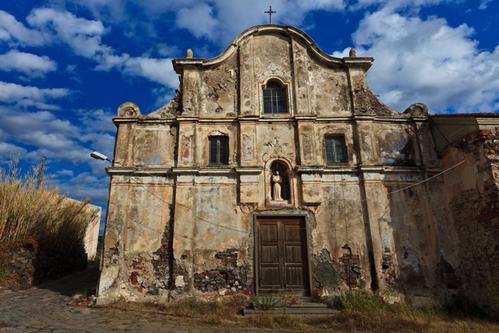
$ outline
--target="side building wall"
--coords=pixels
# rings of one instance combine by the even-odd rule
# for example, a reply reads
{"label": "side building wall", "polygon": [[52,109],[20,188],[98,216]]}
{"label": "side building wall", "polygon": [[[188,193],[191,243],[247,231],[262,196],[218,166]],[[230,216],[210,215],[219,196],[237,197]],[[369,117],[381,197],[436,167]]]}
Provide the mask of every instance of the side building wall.
{"label": "side building wall", "polygon": [[477,306],[483,311],[498,314],[499,310],[496,298],[499,287],[499,218],[499,121],[497,115],[489,116],[477,116],[469,115],[454,118],[442,116],[435,118],[436,133],[441,140],[440,149],[443,167],[447,168],[457,165],[451,173],[445,175],[443,186],[450,218],[437,224],[439,240],[439,259],[438,274],[444,291],[440,298],[456,304]]}

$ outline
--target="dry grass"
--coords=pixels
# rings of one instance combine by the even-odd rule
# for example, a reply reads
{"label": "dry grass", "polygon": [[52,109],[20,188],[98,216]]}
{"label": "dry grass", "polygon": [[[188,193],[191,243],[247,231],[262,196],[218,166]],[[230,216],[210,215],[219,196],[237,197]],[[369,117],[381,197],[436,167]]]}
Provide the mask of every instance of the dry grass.
{"label": "dry grass", "polygon": [[[37,189],[38,172],[37,168],[23,175],[19,175],[17,167],[11,162],[9,170],[0,170],[0,243],[5,244],[12,244],[25,241],[29,238],[39,240],[50,238],[53,246],[58,246],[62,243],[70,243],[83,239],[85,228],[92,218],[91,213],[84,209],[88,202],[67,201],[64,197],[59,194],[57,189],[49,190],[42,187]],[[63,236],[55,238],[54,235]]]}
{"label": "dry grass", "polygon": [[21,174],[15,163],[10,163],[8,170],[0,169],[0,253],[5,255],[20,247],[28,247],[41,252],[44,256],[52,258],[58,254],[69,254],[80,252],[83,248],[83,241],[86,227],[93,217],[93,212],[86,208],[88,202],[81,202],[69,200],[59,194],[57,189],[50,190],[38,185],[38,168],[34,168],[29,172]]}
{"label": "dry grass", "polygon": [[490,333],[499,332],[499,324],[472,318],[453,317],[447,314],[431,309],[417,309],[407,305],[384,305],[380,307],[372,307],[363,305],[357,308],[351,307],[328,316],[315,316],[309,317],[285,315],[278,316],[267,314],[259,314],[247,317],[241,315],[241,311],[248,301],[246,297],[237,295],[214,301],[198,301],[193,298],[186,299],[165,305],[131,303],[119,302],[110,307],[115,310],[121,310],[145,318],[149,316],[160,316],[181,318],[182,322],[198,326],[208,325],[219,327],[246,327],[276,330],[314,331],[341,332],[378,332],[417,333],[421,332],[438,333],[483,333]]}
{"label": "dry grass", "polygon": [[108,308],[127,311],[153,313],[158,313],[171,316],[189,319],[211,325],[226,326],[233,325],[240,322],[243,308],[248,304],[248,300],[247,296],[241,295],[225,296],[218,301],[201,301],[194,298],[187,298],[166,304],[140,303],[130,303],[125,301],[121,301],[108,306]]}

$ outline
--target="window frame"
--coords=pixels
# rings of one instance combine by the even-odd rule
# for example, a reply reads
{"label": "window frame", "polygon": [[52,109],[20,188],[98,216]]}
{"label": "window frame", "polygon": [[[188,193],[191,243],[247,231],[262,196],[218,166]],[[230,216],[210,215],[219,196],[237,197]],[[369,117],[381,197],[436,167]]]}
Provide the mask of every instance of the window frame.
{"label": "window frame", "polygon": [[[230,159],[230,143],[228,135],[209,135],[208,138],[208,165],[213,166],[220,166],[229,165]],[[218,142],[216,149],[216,156],[215,161],[212,162],[212,142]],[[226,162],[223,161],[222,148],[222,143],[225,139],[226,145]]]}
{"label": "window frame", "polygon": [[[262,114],[265,116],[284,116],[290,114],[290,107],[289,98],[288,85],[284,83],[280,80],[275,78],[271,78],[263,85],[261,90],[262,96]],[[279,111],[279,105],[281,105],[277,95],[276,97],[272,96],[272,91],[276,90],[277,87],[281,88],[279,90],[282,94],[282,100],[285,104],[283,107],[285,111],[283,112],[274,112],[272,107],[276,106]],[[271,108],[271,112],[266,112],[266,90],[269,89],[271,93],[271,99],[270,104]],[[275,85],[275,88],[272,88],[272,85]],[[268,87],[269,83],[271,86],[270,88]]]}
{"label": "window frame", "polygon": [[[324,159],[327,165],[337,165],[348,164],[349,160],[349,156],[347,147],[346,142],[346,138],[345,134],[341,133],[330,133],[324,135]],[[337,152],[336,151],[336,146],[333,142],[332,150],[333,148],[333,160],[328,160],[328,145],[327,143],[328,139],[340,139],[344,157],[343,160],[336,161]]]}

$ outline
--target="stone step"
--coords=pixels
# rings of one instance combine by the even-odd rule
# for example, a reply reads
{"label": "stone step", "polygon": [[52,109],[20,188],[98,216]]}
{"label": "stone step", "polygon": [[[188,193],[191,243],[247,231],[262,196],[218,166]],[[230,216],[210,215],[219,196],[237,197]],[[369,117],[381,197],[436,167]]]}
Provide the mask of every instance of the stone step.
{"label": "stone step", "polygon": [[301,302],[303,303],[288,305],[288,307],[295,308],[302,308],[300,307],[307,308],[326,308],[328,307],[327,304],[323,303],[315,302]]}

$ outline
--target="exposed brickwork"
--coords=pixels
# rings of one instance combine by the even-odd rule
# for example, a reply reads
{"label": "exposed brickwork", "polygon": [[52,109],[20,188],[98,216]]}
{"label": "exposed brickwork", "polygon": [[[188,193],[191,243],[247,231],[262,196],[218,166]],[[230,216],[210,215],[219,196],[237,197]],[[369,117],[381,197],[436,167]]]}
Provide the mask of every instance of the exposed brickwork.
{"label": "exposed brickwork", "polygon": [[350,288],[358,287],[359,280],[361,276],[360,258],[359,255],[353,255],[351,249],[347,246],[342,247],[346,250],[344,255],[340,259],[341,265],[342,263],[340,274],[341,277]]}
{"label": "exposed brickwork", "polygon": [[243,290],[247,288],[247,267],[237,265],[238,251],[237,249],[229,249],[215,254],[215,258],[220,261],[220,265],[216,269],[194,274],[194,287],[199,290],[206,292],[211,291],[217,291],[223,289],[227,289],[234,292]]}
{"label": "exposed brickwork", "polygon": [[152,263],[154,270],[155,275],[159,280],[164,281],[167,286],[171,286],[170,277],[170,267],[171,263],[170,256],[172,255],[171,251],[170,240],[169,228],[166,227],[161,240],[161,245],[159,249],[154,253],[155,258],[158,258],[152,260]]}

